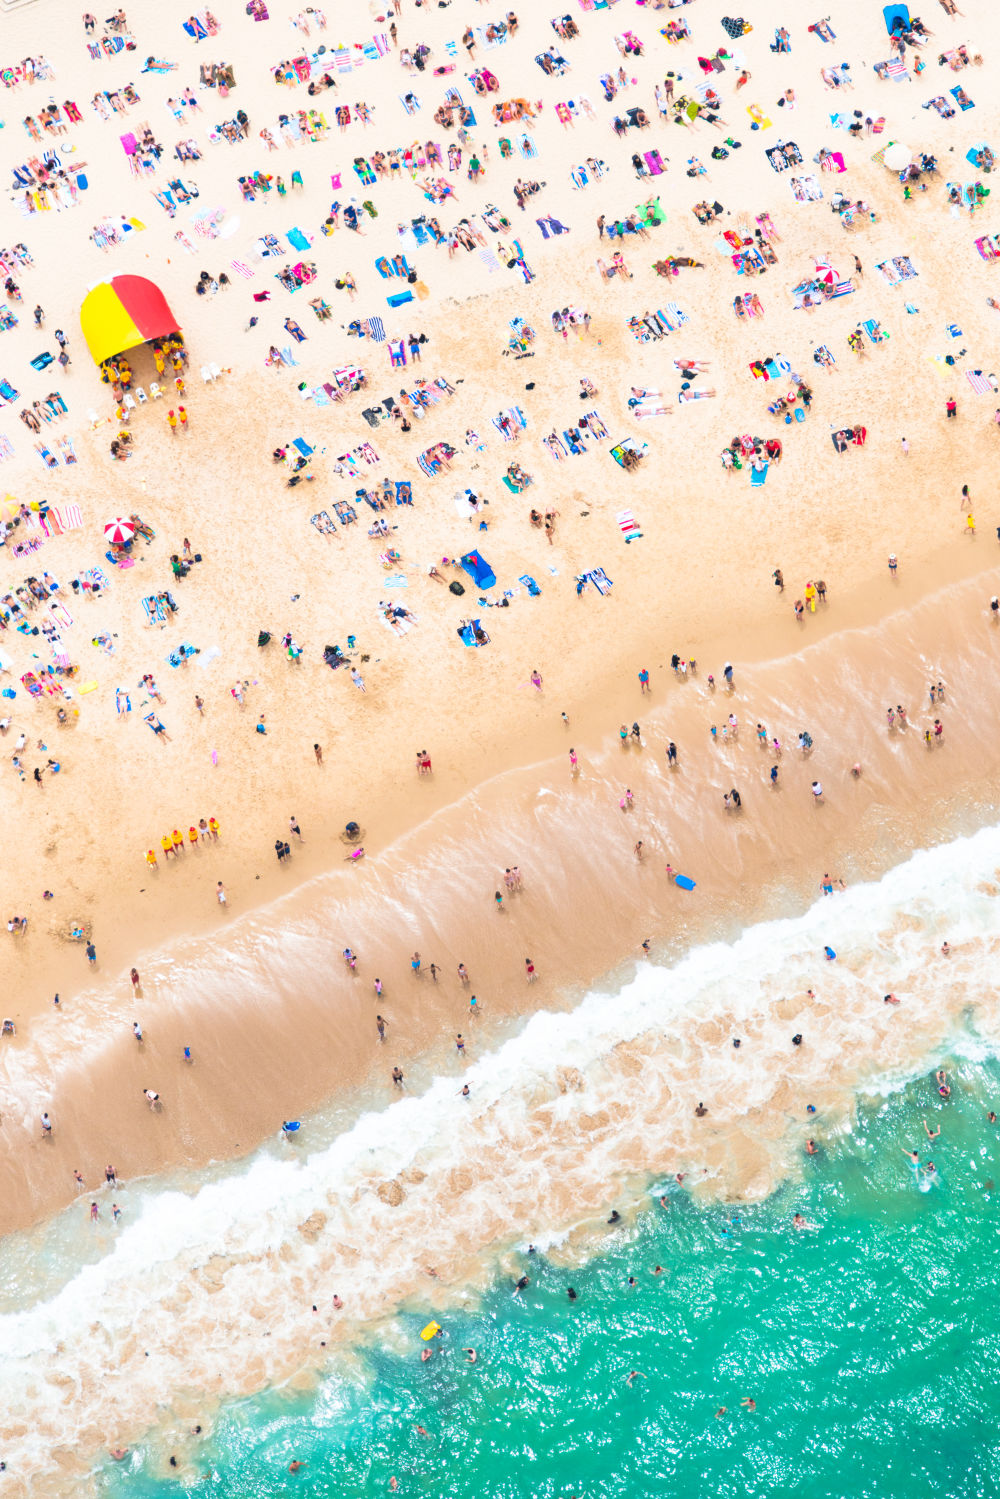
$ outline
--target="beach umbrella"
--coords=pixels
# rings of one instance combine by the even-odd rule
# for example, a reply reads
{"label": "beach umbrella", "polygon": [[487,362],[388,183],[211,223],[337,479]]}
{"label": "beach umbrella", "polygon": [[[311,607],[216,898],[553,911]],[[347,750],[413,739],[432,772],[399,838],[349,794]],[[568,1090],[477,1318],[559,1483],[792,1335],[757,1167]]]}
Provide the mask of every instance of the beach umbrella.
{"label": "beach umbrella", "polygon": [[828,260],[818,260],[815,265],[816,278],[820,281],[829,284],[834,284],[840,279],[837,272]]}
{"label": "beach umbrella", "polygon": [[899,172],[905,170],[910,164],[912,160],[912,153],[909,147],[899,142],[893,142],[884,150],[883,157],[884,165],[891,170]]}
{"label": "beach umbrella", "polygon": [[105,537],[113,545],[122,545],[129,541],[133,538],[135,529],[134,524],[129,520],[122,518],[117,518],[108,522],[104,528]]}
{"label": "beach umbrella", "polygon": [[6,522],[15,518],[20,512],[20,506],[21,502],[11,494],[7,493],[0,501],[0,521]]}

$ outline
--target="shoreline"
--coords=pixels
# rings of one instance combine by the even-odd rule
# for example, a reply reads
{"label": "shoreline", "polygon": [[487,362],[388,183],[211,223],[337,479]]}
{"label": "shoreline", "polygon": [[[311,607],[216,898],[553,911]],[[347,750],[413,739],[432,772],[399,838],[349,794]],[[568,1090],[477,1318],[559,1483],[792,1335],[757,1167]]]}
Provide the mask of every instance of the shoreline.
{"label": "shoreline", "polygon": [[[875,640],[859,629],[833,632],[789,658],[742,670],[734,693],[706,693],[704,678],[687,681],[655,708],[643,702],[645,749],[582,755],[582,776],[571,785],[566,754],[505,773],[411,829],[345,881],[328,872],[226,926],[227,936],[195,934],[143,959],[143,997],[137,1002],[100,987],[25,1026],[2,1054],[9,1097],[0,1170],[8,1226],[23,1226],[70,1200],[74,1167],[90,1179],[111,1158],[126,1179],[246,1153],[288,1118],[376,1084],[395,1061],[422,1074],[442,1053],[444,1037],[468,1026],[473,1056],[496,1026],[546,1005],[564,1010],[621,964],[625,950],[658,933],[653,956],[674,961],[682,951],[787,911],[807,909],[826,867],[852,881],[879,875],[927,841],[927,806],[944,808],[944,827],[962,832],[988,821],[999,797],[991,750],[989,710],[978,690],[994,645],[989,624],[974,638],[965,620],[978,605],[980,582],[972,578],[891,616]],[[846,685],[883,673],[909,701],[927,668],[920,643],[927,625],[937,639],[936,671],[947,679],[946,743],[929,751],[915,740],[925,715],[911,709],[914,725],[906,734],[887,735],[874,705],[856,703]],[[781,790],[773,792],[751,726],[757,712],[785,737]],[[488,892],[507,858],[521,865],[527,887],[498,918]],[[734,747],[711,746],[707,722],[724,719],[723,706],[740,710],[741,738]],[[822,778],[828,795],[811,822],[798,812],[814,773]],[[666,858],[698,879],[693,897],[671,887],[661,869]],[[443,969],[441,984],[407,974],[414,947]],[[727,818],[720,803],[727,778],[744,785],[744,811]],[[803,714],[817,742],[807,763],[792,746]],[[677,773],[665,770],[663,717],[682,752]],[[151,1119],[138,1095],[150,1084],[164,1095],[164,1113]],[[35,1139],[34,1119],[49,1105],[57,1128],[51,1141]],[[617,805],[625,775],[636,789],[636,808],[624,815]],[[361,955],[359,972],[348,975],[339,952],[348,943]],[[379,1008],[389,1021],[389,1041],[379,1049],[373,1018]],[[537,963],[538,983],[524,984],[523,952]],[[146,1038],[137,1049],[127,1018],[141,1018]],[[459,959],[471,970],[467,993],[453,975]],[[638,866],[630,849],[641,834],[649,856]],[[468,993],[478,994],[481,1020],[469,1021]],[[853,785],[847,768],[860,757],[866,773]],[[194,1066],[180,1060],[183,1045],[193,1045]],[[378,1003],[371,986],[377,974],[386,986]],[[797,696],[794,718],[778,703]],[[622,916],[633,935],[623,943]]]}
{"label": "shoreline", "polygon": [[[861,1080],[885,1085],[918,1073],[946,1052],[972,1008],[981,1045],[998,1050],[1000,1030],[981,980],[995,962],[997,883],[979,877],[1000,858],[995,826],[952,854],[947,866],[962,888],[949,893],[940,862],[927,854],[891,871],[874,907],[875,886],[848,893],[836,902],[839,948],[854,961],[826,971],[818,1001],[808,1007],[803,992],[811,964],[801,953],[826,935],[825,907],[746,931],[737,942],[690,954],[669,971],[646,968],[614,994],[605,988],[568,1015],[540,1014],[471,1075],[473,1104],[456,1103],[454,1079],[437,1075],[425,1094],[398,1104],[398,1129],[386,1132],[382,1115],[363,1116],[290,1171],[283,1152],[266,1152],[236,1179],[221,1178],[192,1195],[153,1193],[139,1222],[125,1221],[109,1254],[38,1309],[8,1321],[8,1373],[22,1393],[8,1408],[11,1437],[26,1437],[16,1411],[28,1385],[18,1374],[27,1354],[35,1381],[56,1380],[70,1348],[79,1362],[73,1453],[106,1445],[106,1409],[113,1388],[122,1437],[150,1430],[149,1410],[164,1408],[164,1390],[181,1391],[173,1413],[200,1419],[204,1402],[276,1384],[307,1385],[335,1347],[417,1295],[429,1314],[467,1286],[479,1286],[511,1246],[562,1223],[571,1237],[608,1206],[683,1168],[694,1191],[724,1201],[758,1200],[794,1169],[807,1128],[834,1138],[850,1118]],[[59,1401],[32,1436],[47,1471],[53,1458],[74,1469]],[[945,916],[956,950],[933,988],[926,986],[927,951]],[[887,967],[906,1007],[896,1012],[878,999]],[[142,1284],[142,1323],[129,1322],[134,1268]],[[789,1049],[787,1035],[798,1024],[807,1034],[801,1052]],[[908,913],[922,908],[921,939],[915,943]],[[697,1095],[711,1100],[707,1120],[692,1114]],[[867,950],[847,946],[849,930],[875,944]],[[332,1292],[344,1292],[346,1312],[326,1308]],[[733,1026],[745,1037],[741,1053],[727,1043]],[[818,1108],[816,1124],[806,1121],[806,1098]],[[430,1285],[426,1264],[434,1265],[440,1284]]]}

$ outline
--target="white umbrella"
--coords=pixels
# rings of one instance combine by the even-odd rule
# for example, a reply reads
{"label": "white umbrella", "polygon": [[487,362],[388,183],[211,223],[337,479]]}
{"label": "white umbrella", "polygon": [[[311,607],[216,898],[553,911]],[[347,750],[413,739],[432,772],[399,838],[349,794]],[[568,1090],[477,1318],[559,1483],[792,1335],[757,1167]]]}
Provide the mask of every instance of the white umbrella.
{"label": "white umbrella", "polygon": [[883,156],[883,161],[886,167],[893,171],[900,172],[906,169],[912,161],[912,153],[909,147],[899,142],[893,142],[886,149]]}

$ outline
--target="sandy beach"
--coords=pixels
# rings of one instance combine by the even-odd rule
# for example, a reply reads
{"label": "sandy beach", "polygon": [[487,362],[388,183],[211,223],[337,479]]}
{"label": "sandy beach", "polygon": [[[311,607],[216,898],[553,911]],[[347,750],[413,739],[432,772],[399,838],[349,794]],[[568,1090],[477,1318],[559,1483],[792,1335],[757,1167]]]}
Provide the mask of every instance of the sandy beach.
{"label": "sandy beach", "polygon": [[[117,31],[58,0],[32,0],[3,14],[8,82],[0,143],[11,178],[0,259],[10,276],[0,376],[17,393],[0,411],[0,490],[8,494],[0,583],[5,844],[0,915],[28,922],[3,934],[6,1034],[0,1042],[0,1231],[41,1223],[114,1162],[124,1180],[249,1154],[281,1124],[337,1101],[352,1112],[390,1102],[395,1064],[413,1095],[453,1061],[460,1032],[473,1059],[538,1010],[566,1016],[591,986],[642,961],[645,938],[656,962],[812,904],[828,871],[851,885],[995,818],[998,789],[993,703],[999,524],[993,504],[997,268],[975,242],[1000,230],[976,149],[998,146],[989,10],[923,14],[930,36],[900,80],[873,71],[893,55],[880,9],[831,6],[832,42],[796,23],[790,55],[770,46],[787,17],[771,0],[742,38],[725,29],[721,5],[577,7],[568,38],[541,12],[490,44],[500,7],[347,7],[254,16],[229,0],[194,18],[130,8]],[[123,421],[84,340],[79,314],[91,287],[116,276],[148,277],[166,296],[189,355],[181,393],[168,375]],[[766,1178],[732,1131],[706,1161],[717,1189],[753,1193]],[[905,190],[880,153],[899,144],[940,164]],[[823,1008],[845,1089],[865,1064],[860,1030],[846,1043]],[[152,534],[109,558],[104,526],[136,512]],[[926,1011],[897,1055],[901,1067],[930,1049],[945,1022]],[[23,185],[49,148],[74,191]],[[781,444],[780,462],[748,449],[734,470],[719,456],[743,435]],[[610,242],[606,227],[652,204],[659,222]],[[375,510],[357,491],[409,484],[413,501]],[[126,353],[144,398],[158,377],[149,346]],[[655,1169],[632,1133],[616,1142],[621,1171]],[[63,661],[55,692],[32,698],[22,679]],[[476,124],[435,119],[454,87]],[[496,577],[483,589],[457,559],[476,550]],[[610,450],[627,439],[647,447],[636,469],[620,467]],[[150,624],[141,601],[167,590],[178,608]],[[778,172],[766,152],[794,140],[803,160]],[[440,1257],[453,1277],[481,1225]],[[758,275],[738,274],[733,240],[763,260]],[[493,122],[494,105],[521,98],[531,117]],[[838,192],[863,205],[849,229],[831,207]],[[443,472],[417,460],[443,442],[455,450]],[[31,411],[57,390],[56,417],[31,429]],[[374,154],[426,157],[377,175]],[[43,574],[59,587],[45,603],[23,591]],[[188,843],[188,829],[211,817],[221,836]],[[51,99],[61,106],[58,134],[36,124]],[[653,268],[668,256],[696,261],[664,279]],[[645,111],[647,127],[613,131],[628,109]],[[733,298],[757,295],[761,312],[737,317]],[[167,859],[160,840],[176,828],[187,846]],[[950,183],[970,190],[975,211],[949,202]],[[126,462],[110,451],[123,425],[133,441]],[[210,85],[213,64],[233,70],[228,92]],[[498,87],[480,96],[469,74],[484,68]],[[700,118],[675,119],[680,99],[700,100]],[[299,264],[308,281],[290,292],[280,277]],[[474,619],[488,638],[477,647],[460,633]],[[103,569],[98,595],[72,583]],[[795,616],[818,580],[826,598]],[[441,382],[421,411],[418,381]],[[602,275],[619,248],[628,272]],[[298,58],[300,82],[273,76]],[[518,208],[517,182],[540,183]],[[533,482],[504,483],[515,463]]]}
{"label": "sandy beach", "polygon": [[[46,472],[11,407],[5,483],[21,502],[80,505],[84,526],[16,559],[12,531],[1,561],[8,588],[43,568],[60,581],[102,561],[104,520],[136,510],[156,533],[98,599],[71,598],[65,647],[94,691],[74,696],[70,725],[56,727],[52,700],[30,701],[16,678],[39,658],[38,638],[7,631],[1,653],[17,690],[5,745],[26,733],[25,782],[8,772],[4,910],[28,917],[28,933],[8,939],[9,1011],[19,1030],[3,1059],[14,1087],[38,1021],[52,1078],[32,1068],[37,1112],[49,1102],[76,1159],[95,1120],[65,1117],[58,1036],[83,992],[98,989],[131,1045],[131,968],[185,933],[206,937],[222,961],[232,924],[347,857],[339,835],[350,818],[365,828],[366,868],[343,868],[337,898],[351,902],[385,852],[406,836],[410,868],[438,841],[440,815],[514,768],[566,752],[566,727],[581,756],[601,756],[622,721],[650,715],[638,694],[637,669],[650,668],[657,717],[671,687],[670,654],[699,660],[698,693],[712,668],[787,658],[822,640],[864,680],[873,643],[865,634],[957,578],[979,576],[967,599],[978,615],[991,590],[992,516],[966,536],[959,483],[985,497],[996,433],[990,400],[943,376],[927,356],[960,346],[986,367],[995,312],[985,304],[993,273],[971,246],[990,220],[950,215],[939,185],[903,204],[895,176],[870,158],[886,139],[829,129],[828,47],[804,37],[811,77],[789,118],[806,144],[842,146],[849,171],[822,180],[872,203],[878,222],[846,234],[825,201],[798,203],[763,154],[778,128],[752,135],[742,102],[776,98],[783,60],[765,51],[723,115],[741,150],[711,162],[717,129],[657,122],[641,135],[670,145],[670,172],[636,183],[625,141],[599,123],[559,124],[553,102],[618,64],[619,11],[587,15],[581,36],[561,45],[572,67],[565,80],[545,79],[531,59],[554,31],[533,18],[487,57],[502,82],[530,75],[542,204],[571,233],[544,240],[509,191],[524,161],[500,159],[486,95],[471,140],[489,153],[484,182],[454,181],[462,216],[496,200],[523,242],[535,280],[427,245],[416,252],[417,301],[389,318],[374,258],[394,251],[392,224],[428,207],[409,177],[378,184],[379,218],[362,235],[317,233],[329,206],[331,162],[348,182],[352,157],[409,138],[393,54],[339,79],[335,103],[368,98],[375,121],[274,153],[218,140],[191,167],[202,207],[224,206],[224,239],[197,239],[191,255],[173,237],[193,235],[189,213],[167,218],[152,195],[165,171],[132,177],[114,132],[149,120],[167,159],[174,134],[202,136],[225,113],[212,90],[201,89],[181,131],[165,104],[207,59],[231,61],[253,128],[303,97],[269,77],[298,34],[237,14],[197,45],[172,22],[144,17],[137,52],[90,60],[75,12],[48,6],[67,21],[50,58],[58,77],[11,91],[10,106],[122,84],[148,55],[179,61],[175,73],[142,75],[139,104],[106,122],[89,104],[68,138],[93,178],[77,206],[18,223],[35,264],[20,275],[19,326],[3,334],[11,377],[32,396],[53,380],[22,369],[53,326],[67,328],[74,362],[60,377],[79,463]],[[89,283],[125,271],[152,275],[171,301],[190,348],[187,433],[172,434],[159,401],[135,411],[133,458],[112,461],[109,401],[74,321]],[[364,522],[320,536],[308,516],[358,487],[333,469],[337,454],[370,437],[381,459],[371,477],[410,480],[415,504],[385,512],[405,589],[392,594]],[[391,333],[425,332],[419,376],[445,376],[457,389],[410,432],[361,420],[366,399],[398,388],[383,345],[346,337],[342,324],[378,309]],[[270,261],[210,298],[192,293],[202,265],[215,275],[257,235],[303,225],[335,318],[324,324],[273,280]],[[921,81],[889,85],[870,78],[842,99],[881,114],[918,149],[946,153],[964,124],[920,109]],[[720,229],[770,212],[779,262],[753,281],[766,316],[740,323],[729,305],[745,283],[715,245]],[[653,184],[665,203],[666,222],[624,242],[634,281],[598,279],[596,216],[627,212]],[[639,424],[627,412],[630,387],[672,385],[674,358],[708,360],[716,396]],[[472,580],[440,563],[478,545],[511,599],[488,615],[489,647],[464,649],[455,627],[474,612]],[[717,457],[734,430],[781,436],[785,452],[759,495]],[[777,385],[752,378],[751,360],[784,357],[815,391],[803,430],[766,414]],[[582,376],[593,380],[609,441],[555,463],[540,439],[577,419]],[[847,276],[856,254],[865,268],[853,294],[813,311],[793,311],[789,289],[826,257]],[[625,94],[651,111],[653,81],[682,64],[692,82],[693,43],[670,47],[652,33]],[[173,587],[180,615],[150,630],[139,600],[171,583],[169,559],[186,536],[203,561]],[[369,387],[320,412],[297,391],[344,362],[365,368]],[[625,322],[671,296],[691,320],[662,343],[635,343]],[[398,44],[425,42],[442,61],[456,25],[451,12],[401,15]],[[235,180],[263,159],[267,171],[302,172],[303,190],[242,204]],[[312,482],[291,491],[270,453],[301,433],[316,449]],[[214,816],[222,839],[165,861],[161,835]],[[145,224],[103,253],[88,237],[93,205]],[[262,367],[271,342],[289,344],[278,317],[295,316],[308,334],[294,370]],[[352,638],[366,694],[323,664],[322,646]],[[5,1130],[10,1177],[21,1176],[34,1127],[27,1114]],[[31,6],[9,17],[12,52],[31,54],[43,8]],[[430,478],[414,465],[415,453],[444,438],[459,450],[449,472]],[[879,318],[890,339],[857,358],[844,339],[864,316]],[[809,577],[825,579],[829,602],[800,625],[790,609]],[[365,945],[388,974],[409,956],[389,927]],[[589,333],[553,334],[549,314],[569,302],[590,312]],[[510,317],[525,317],[537,333],[528,359],[505,358]],[[641,469],[625,473],[606,450],[627,435],[650,444]],[[401,895],[412,930],[435,893],[430,870]],[[383,598],[402,599],[419,621],[399,640],[378,613]],[[910,253],[920,277],[902,287],[883,283],[876,262]],[[848,25],[850,56],[876,54],[881,18]],[[520,442],[506,444],[489,418],[508,404],[527,414]],[[648,267],[665,253],[704,259],[663,286]],[[569,167],[591,153],[608,163],[608,174],[574,191]],[[63,940],[75,921],[91,924],[99,967],[89,974],[81,944]],[[306,839],[283,868],[272,853],[294,814]],[[701,226],[690,209],[700,193],[724,202],[725,219]],[[866,446],[837,453],[829,431],[862,422]],[[490,505],[463,522],[451,497],[468,485]],[[448,80],[427,69],[420,134]],[[535,480],[520,496],[498,482],[512,458]],[[687,151],[709,159],[711,193],[682,170]],[[597,565],[614,581],[607,598],[573,580]],[[905,816],[911,785],[883,786],[884,806]],[[527,518],[532,508],[558,512],[553,544]],[[29,777],[55,746],[61,770],[37,788]],[[941,619],[932,610],[921,649],[938,660]],[[461,601],[426,570],[433,565],[470,585]],[[615,516],[628,507],[643,535],[625,546]],[[496,876],[485,872],[469,909],[486,912]],[[140,720],[154,706],[171,737],[163,744]],[[183,641],[202,653],[177,669],[164,660]],[[564,980],[576,975],[578,956],[563,944],[556,965]],[[812,837],[802,805],[782,836]],[[884,705],[852,704],[877,734]],[[949,786],[966,740],[949,731]],[[413,756],[427,746],[434,776],[417,779]],[[356,300],[330,286],[348,270],[357,282]],[[812,363],[819,342],[836,353],[832,371]],[[304,648],[294,663],[279,648],[285,630]],[[150,383],[150,355],[136,351],[136,381]],[[118,687],[136,702],[125,721],[115,714]],[[770,877],[747,847],[751,885]],[[500,1005],[525,1004],[497,975]],[[163,704],[135,689],[153,672]],[[210,385],[197,372],[210,361],[228,372]],[[45,1195],[68,1190],[61,1160]],[[958,392],[959,421],[946,421],[945,397]],[[371,1063],[368,1043],[354,1055],[355,1077]],[[46,309],[43,331],[29,327],[35,303]],[[223,913],[213,898],[220,878],[229,896]],[[702,7],[697,29],[720,34]],[[171,991],[171,1010],[197,997]],[[229,689],[248,682],[240,708]],[[958,319],[961,345],[943,331]]]}

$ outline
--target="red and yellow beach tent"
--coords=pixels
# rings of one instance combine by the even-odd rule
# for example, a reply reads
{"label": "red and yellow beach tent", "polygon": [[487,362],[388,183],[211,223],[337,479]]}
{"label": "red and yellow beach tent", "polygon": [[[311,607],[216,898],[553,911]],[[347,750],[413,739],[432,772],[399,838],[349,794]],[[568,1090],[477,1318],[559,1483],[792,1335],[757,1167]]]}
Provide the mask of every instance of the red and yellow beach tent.
{"label": "red and yellow beach tent", "polygon": [[162,292],[152,281],[136,275],[122,275],[98,284],[89,291],[81,306],[80,319],[83,334],[91,354],[97,364],[149,340],[178,332],[179,325]]}

